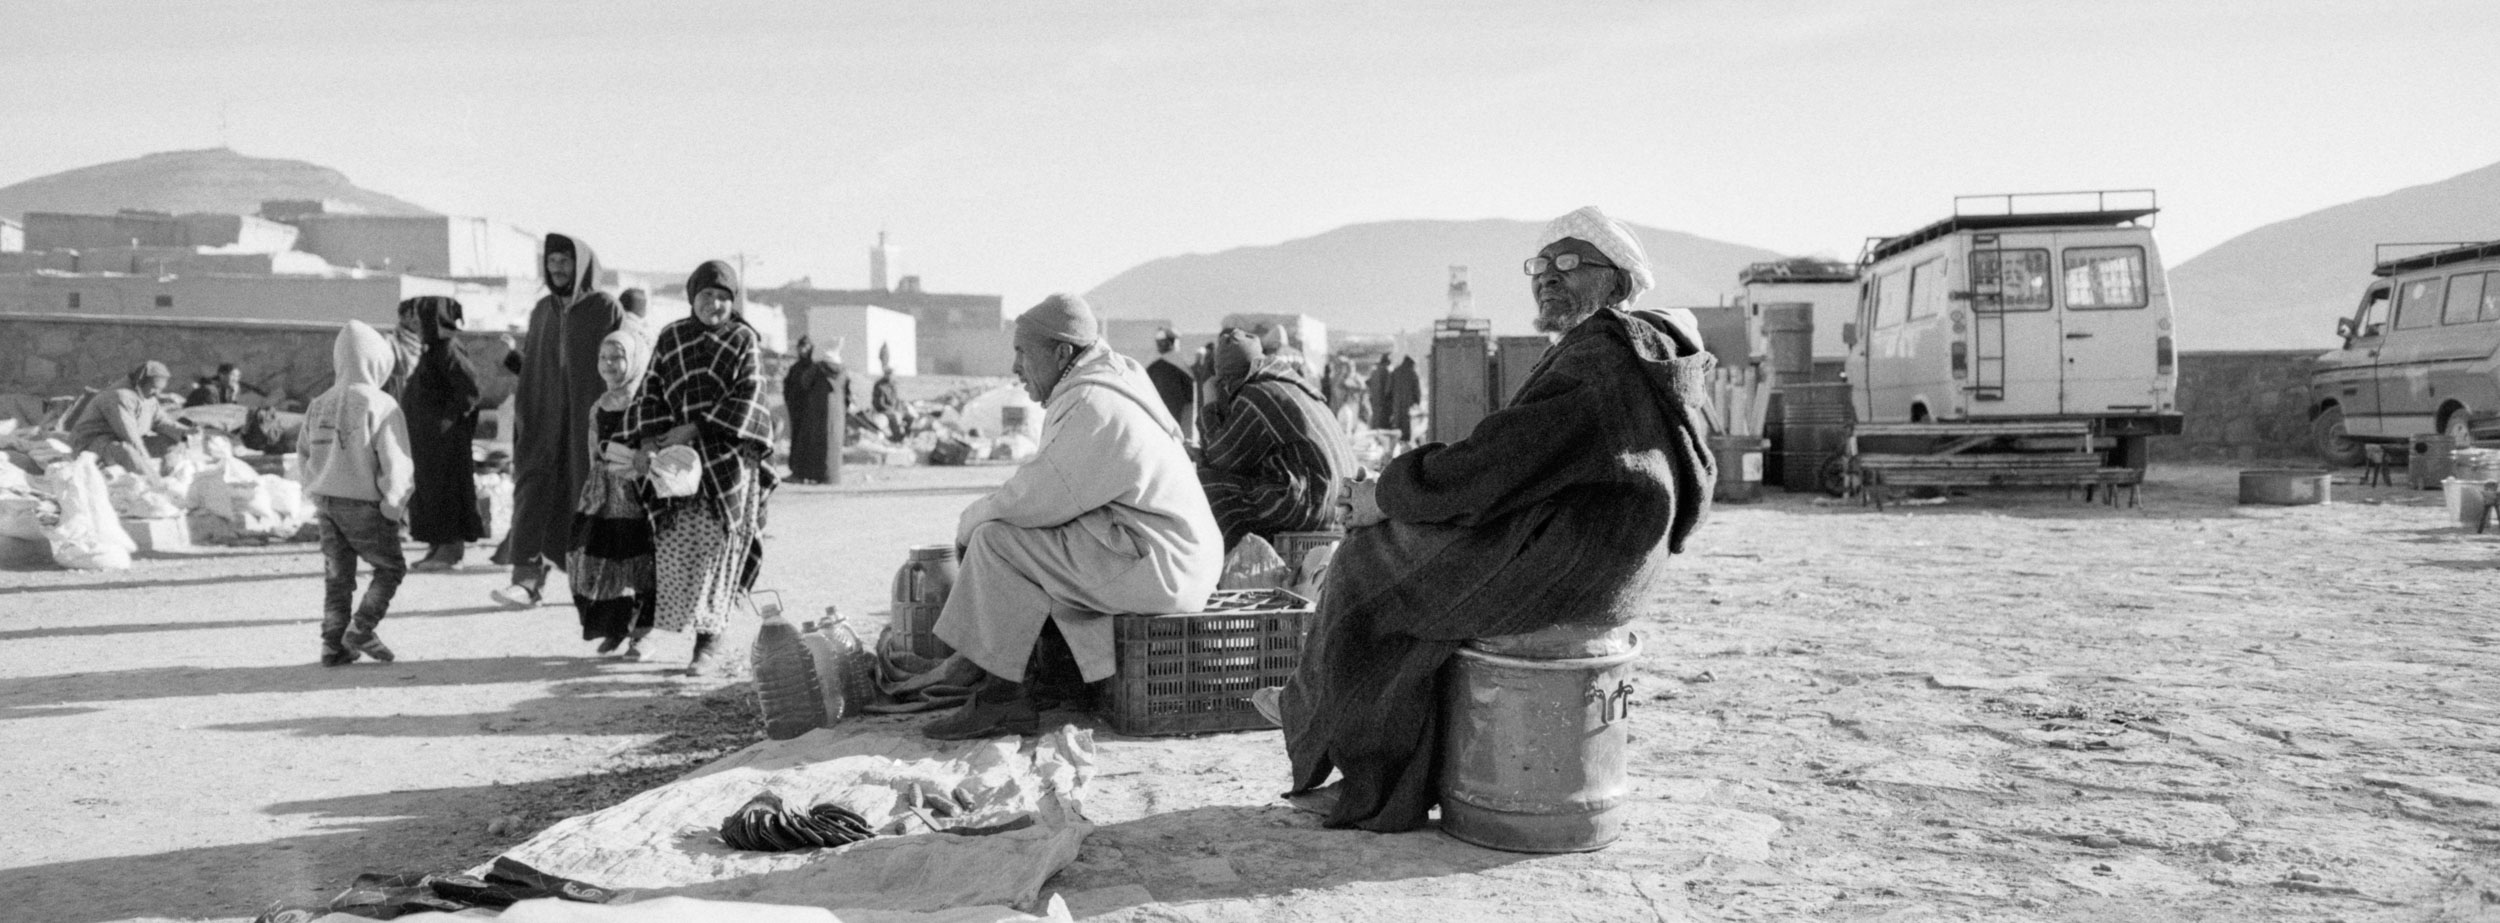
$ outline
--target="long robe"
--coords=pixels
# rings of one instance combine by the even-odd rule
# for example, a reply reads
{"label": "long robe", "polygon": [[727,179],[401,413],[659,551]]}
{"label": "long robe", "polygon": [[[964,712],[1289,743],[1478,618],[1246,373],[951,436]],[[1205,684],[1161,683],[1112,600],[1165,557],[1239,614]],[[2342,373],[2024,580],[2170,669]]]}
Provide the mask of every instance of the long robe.
{"label": "long robe", "polygon": [[575,273],[571,280],[544,279],[551,293],[535,304],[521,349],[515,411],[512,466],[515,476],[514,512],[508,540],[510,560],[517,565],[536,562],[559,563],[568,549],[573,503],[590,460],[584,450],[592,405],[607,389],[596,368],[600,340],[618,328],[623,311],[616,298],[596,288],[600,266],[590,246],[580,240],[550,233],[550,245],[560,240],[574,253]]}
{"label": "long robe", "polygon": [[1391,422],[1394,368],[1385,355],[1371,372],[1368,382],[1368,405],[1365,410],[1368,425],[1374,429],[1395,429]]}
{"label": "long robe", "polygon": [[415,488],[408,522],[411,538],[429,544],[459,544],[483,539],[488,531],[477,510],[472,447],[482,400],[475,366],[454,337],[461,319],[461,305],[448,297],[430,296],[413,300],[420,319],[419,337],[424,345],[406,379],[401,401],[415,465]]}
{"label": "long robe", "polygon": [[1398,430],[1402,438],[1413,438],[1413,418],[1412,411],[1422,400],[1421,382],[1414,357],[1408,356],[1403,359],[1391,377],[1390,386],[1390,418],[1382,423],[1381,428]]}
{"label": "long robe", "polygon": [[1193,418],[1196,384],[1189,372],[1170,360],[1168,354],[1147,365],[1147,372],[1168,413],[1176,421],[1186,422]]}
{"label": "long robe", "polygon": [[1377,498],[1388,522],[1352,530],[1334,558],[1300,665],[1283,696],[1287,748],[1297,791],[1319,787],[1334,769],[1345,776],[1339,800],[1326,825],[1388,832],[1415,829],[1438,799],[1442,666],[1462,642],[1568,624],[1613,627],[1638,616],[1654,577],[1706,513],[1716,467],[1705,442],[1703,379],[1711,361],[1696,334],[1659,314],[1607,308],[1575,327],[1534,367],[1514,403],[1484,418],[1466,440],[1426,445],[1393,459],[1381,476]]}
{"label": "long robe", "polygon": [[1277,532],[1322,530],[1335,526],[1335,507],[1356,464],[1343,427],[1307,383],[1271,362],[1252,371],[1219,413],[1208,416],[1217,423],[1208,430],[1198,473],[1228,549],[1250,533],[1272,538]]}
{"label": "long robe", "polygon": [[847,375],[839,365],[801,354],[784,374],[783,389],[785,412],[790,423],[789,465],[792,478],[823,483],[834,479],[847,421]]}
{"label": "long robe", "polygon": [[967,507],[959,518],[956,542],[964,551],[958,577],[935,627],[937,636],[987,672],[1015,682],[1024,679],[1028,658],[1046,622],[1055,622],[1089,683],[1111,675],[1115,664],[1112,619],[1106,614],[1198,612],[1218,582],[1222,565],[1220,536],[1177,429],[1140,364],[1097,343],[1084,349],[1048,397],[1037,454],[995,491]]}

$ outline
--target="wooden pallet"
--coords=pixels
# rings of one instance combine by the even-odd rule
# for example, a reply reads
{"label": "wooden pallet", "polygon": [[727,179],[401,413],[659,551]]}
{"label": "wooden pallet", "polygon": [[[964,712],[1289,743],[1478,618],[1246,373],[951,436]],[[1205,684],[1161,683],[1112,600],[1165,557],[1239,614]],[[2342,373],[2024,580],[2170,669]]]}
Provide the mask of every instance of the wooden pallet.
{"label": "wooden pallet", "polygon": [[[2127,487],[2129,507],[2139,505],[2142,472],[2132,468],[2104,466],[2102,456],[2093,450],[2089,424],[2077,421],[1857,424],[1846,445],[1850,489],[1881,510],[1893,488],[1917,486],[2051,486],[2082,487],[2088,503],[2097,493],[2114,506],[2117,487]],[[1860,452],[1861,438],[1929,438],[1939,443],[1929,452]],[[2038,445],[2047,451],[2022,451]]]}

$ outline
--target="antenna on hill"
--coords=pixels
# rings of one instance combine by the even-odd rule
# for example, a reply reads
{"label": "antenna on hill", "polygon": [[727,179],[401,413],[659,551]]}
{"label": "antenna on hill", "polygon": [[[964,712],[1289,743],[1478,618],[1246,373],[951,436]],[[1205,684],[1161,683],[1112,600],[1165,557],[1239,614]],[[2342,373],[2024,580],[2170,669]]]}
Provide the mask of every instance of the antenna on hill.
{"label": "antenna on hill", "polygon": [[220,105],[219,128],[219,147],[231,149],[230,136],[230,128],[228,116],[230,104],[226,101],[221,101]]}

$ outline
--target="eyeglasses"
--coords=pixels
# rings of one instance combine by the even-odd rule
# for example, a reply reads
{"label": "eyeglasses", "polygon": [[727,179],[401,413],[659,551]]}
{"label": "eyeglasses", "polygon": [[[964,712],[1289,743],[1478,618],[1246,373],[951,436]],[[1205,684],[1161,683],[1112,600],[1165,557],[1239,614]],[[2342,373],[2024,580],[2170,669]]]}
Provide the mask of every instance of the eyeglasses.
{"label": "eyeglasses", "polygon": [[1546,272],[1549,268],[1556,271],[1566,272],[1585,266],[1596,268],[1617,268],[1612,264],[1575,253],[1564,253],[1551,258],[1539,256],[1528,259],[1523,264],[1523,272],[1532,277]]}

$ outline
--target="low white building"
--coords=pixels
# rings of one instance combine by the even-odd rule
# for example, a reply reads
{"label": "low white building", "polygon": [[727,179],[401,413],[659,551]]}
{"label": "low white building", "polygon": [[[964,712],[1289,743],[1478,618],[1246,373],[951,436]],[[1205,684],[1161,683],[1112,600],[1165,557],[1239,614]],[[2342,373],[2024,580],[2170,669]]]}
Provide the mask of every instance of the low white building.
{"label": "low white building", "polygon": [[843,305],[803,308],[804,324],[792,327],[809,337],[819,349],[833,348],[838,340],[841,363],[854,375],[874,377],[883,370],[878,360],[881,350],[890,358],[896,376],[919,375],[916,349],[918,324],[910,314],[880,307]]}

